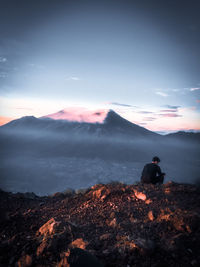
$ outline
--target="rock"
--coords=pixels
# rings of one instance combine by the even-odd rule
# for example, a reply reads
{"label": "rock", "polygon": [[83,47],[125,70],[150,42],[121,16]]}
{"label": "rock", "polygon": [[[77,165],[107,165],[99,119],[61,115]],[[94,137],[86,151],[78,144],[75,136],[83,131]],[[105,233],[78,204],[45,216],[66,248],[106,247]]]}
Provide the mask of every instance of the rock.
{"label": "rock", "polygon": [[17,262],[17,267],[27,267],[32,265],[32,257],[31,256],[27,254],[27,255],[22,256]]}
{"label": "rock", "polygon": [[73,236],[72,238],[71,226],[67,223],[62,222],[58,222],[53,218],[50,219],[50,220],[41,227],[40,228],[37,233],[40,243],[36,251],[36,255],[39,256],[46,252],[47,251],[54,251],[55,249],[59,251],[59,249],[66,249],[68,244],[72,241]]}
{"label": "rock", "polygon": [[152,200],[148,199],[145,201],[145,204],[150,205],[148,204],[152,203]]}
{"label": "rock", "polygon": [[68,252],[62,252],[60,255],[61,260],[60,261],[56,266],[57,267],[70,267],[69,263],[68,262],[68,258],[70,254],[70,251],[66,251]]}
{"label": "rock", "polygon": [[130,250],[128,251],[134,250],[138,247],[137,246],[133,240],[128,240],[131,238],[128,236],[123,236],[117,235],[116,238],[117,242],[118,241],[115,245],[115,248],[117,248],[119,253],[122,254],[124,254],[125,250]]}
{"label": "rock", "polygon": [[152,211],[149,211],[148,213],[148,217],[150,221],[153,221],[154,220],[154,216]]}
{"label": "rock", "polygon": [[94,190],[90,191],[89,190],[89,194],[92,194],[92,197],[95,199],[99,199],[103,201],[110,193],[110,190],[103,185],[99,185],[96,187],[90,187]]}
{"label": "rock", "polygon": [[114,229],[117,225],[117,219],[115,218],[111,220],[108,224],[110,227],[114,227]]}
{"label": "rock", "polygon": [[56,227],[59,223],[60,222],[56,222],[54,218],[51,218],[50,220],[46,222],[43,226],[40,227],[38,231],[40,235],[43,235],[41,236],[45,237],[49,235],[53,235],[55,232]]}
{"label": "rock", "polygon": [[106,233],[106,234],[101,235],[99,239],[102,240],[106,240],[110,238],[111,236],[111,234],[110,233]]}
{"label": "rock", "polygon": [[145,194],[141,192],[138,192],[138,191],[134,189],[134,193],[136,198],[141,200],[145,201],[147,198]]}
{"label": "rock", "polygon": [[48,241],[43,241],[38,247],[36,251],[36,255],[39,256],[42,254],[43,254],[43,251],[44,253],[46,249],[47,250],[49,244]]}
{"label": "rock", "polygon": [[85,249],[88,244],[88,242],[83,240],[82,238],[79,238],[77,239],[72,242],[71,243],[69,246],[71,248],[76,248]]}

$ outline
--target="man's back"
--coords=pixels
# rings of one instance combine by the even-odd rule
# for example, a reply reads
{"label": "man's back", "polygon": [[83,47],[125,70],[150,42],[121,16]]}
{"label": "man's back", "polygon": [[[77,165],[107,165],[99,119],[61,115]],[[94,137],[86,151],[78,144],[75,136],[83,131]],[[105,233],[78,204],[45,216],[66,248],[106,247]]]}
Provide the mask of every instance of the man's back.
{"label": "man's back", "polygon": [[141,180],[143,183],[152,183],[156,182],[156,178],[157,174],[160,175],[161,175],[161,170],[159,166],[157,164],[153,163],[148,163],[150,164],[146,164],[143,169],[142,173]]}

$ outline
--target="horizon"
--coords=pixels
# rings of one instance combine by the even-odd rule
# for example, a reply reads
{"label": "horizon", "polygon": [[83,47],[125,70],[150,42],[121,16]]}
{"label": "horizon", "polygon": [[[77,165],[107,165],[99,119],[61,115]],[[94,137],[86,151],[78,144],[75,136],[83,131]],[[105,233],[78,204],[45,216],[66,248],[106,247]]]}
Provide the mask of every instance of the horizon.
{"label": "horizon", "polygon": [[1,35],[0,48],[0,126],[19,117],[32,115],[39,117],[72,107],[77,108],[77,112],[83,108],[89,110],[94,109],[112,109],[124,118],[151,131],[164,133],[180,131],[200,131],[200,49],[200,21],[199,14],[200,4],[197,0],[185,1],[162,2],[154,0],[149,1],[127,0],[94,2],[89,0],[84,2],[79,1],[61,0],[55,2],[47,0],[39,1],[31,1],[19,0],[17,6],[14,0],[7,1],[3,0],[0,5],[0,31]]}

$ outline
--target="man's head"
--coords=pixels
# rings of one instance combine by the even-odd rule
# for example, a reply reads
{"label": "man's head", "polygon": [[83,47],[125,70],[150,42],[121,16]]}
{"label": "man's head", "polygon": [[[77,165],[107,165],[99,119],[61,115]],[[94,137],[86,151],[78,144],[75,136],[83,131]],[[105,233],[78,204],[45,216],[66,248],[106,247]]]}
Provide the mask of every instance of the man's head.
{"label": "man's head", "polygon": [[154,158],[153,156],[152,163],[158,164],[160,161],[159,157],[155,156]]}

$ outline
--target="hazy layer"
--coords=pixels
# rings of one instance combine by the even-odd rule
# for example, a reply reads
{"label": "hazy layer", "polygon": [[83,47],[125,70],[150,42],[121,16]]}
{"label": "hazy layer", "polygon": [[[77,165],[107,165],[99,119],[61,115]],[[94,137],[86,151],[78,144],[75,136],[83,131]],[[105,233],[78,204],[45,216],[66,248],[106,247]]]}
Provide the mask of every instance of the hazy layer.
{"label": "hazy layer", "polygon": [[160,166],[162,170],[167,173],[166,181],[173,180],[178,182],[193,183],[199,180],[200,166],[200,154],[197,148],[198,143],[187,143],[180,141],[170,140],[166,138],[160,139],[156,142],[153,138],[146,139],[138,138],[133,139],[116,136],[104,136],[92,134],[82,134],[77,132],[73,136],[71,132],[63,134],[37,130],[33,131],[22,128],[14,133],[12,130],[5,130],[0,132],[0,144],[1,148],[0,155],[1,160],[0,171],[0,187],[5,190],[19,192],[33,191],[37,194],[42,195],[64,190],[67,188],[71,188],[75,189],[88,187],[97,183],[105,183],[112,180],[116,180],[128,183],[133,183],[140,180],[141,172],[144,164],[151,161],[152,156],[157,155],[162,159]]}

